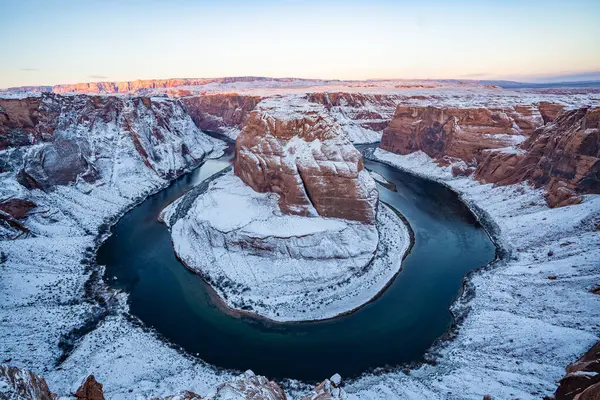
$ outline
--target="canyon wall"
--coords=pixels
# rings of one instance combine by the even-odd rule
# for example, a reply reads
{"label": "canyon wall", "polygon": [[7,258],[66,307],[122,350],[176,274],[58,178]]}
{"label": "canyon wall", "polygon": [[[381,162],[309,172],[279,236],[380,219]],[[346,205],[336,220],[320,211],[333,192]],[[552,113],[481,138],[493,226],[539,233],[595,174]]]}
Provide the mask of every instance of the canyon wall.
{"label": "canyon wall", "polygon": [[545,187],[548,193],[546,198],[550,206],[563,206],[581,201],[580,195],[587,193],[600,193],[599,130],[598,122],[599,108],[585,108],[563,111],[563,106],[542,101],[538,107],[522,106],[501,109],[440,107],[398,107],[393,120],[384,131],[380,148],[398,154],[408,154],[420,150],[444,165],[452,164],[454,175],[475,173],[475,178],[483,182],[504,185],[528,181],[536,187]]}
{"label": "canyon wall", "polygon": [[0,230],[0,236],[13,234],[15,230],[23,232],[24,228],[19,222],[35,204],[29,205],[31,195],[27,190],[38,189],[49,192],[60,186],[76,185],[88,192],[94,187],[111,187],[124,197],[135,197],[142,191],[178,176],[188,168],[198,165],[207,154],[214,149],[216,141],[200,131],[189,117],[180,101],[166,98],[127,97],[44,94],[40,97],[21,99],[0,99],[0,151],[0,169],[5,190],[0,191],[0,225],[6,226],[10,233]]}
{"label": "canyon wall", "polygon": [[513,184],[524,181],[529,181],[536,187],[544,187],[547,191],[546,198],[550,206],[562,206],[581,202],[581,195],[588,193],[600,193],[600,107],[594,108],[583,108],[562,112],[552,123],[538,129],[517,149],[508,151],[498,151],[488,150],[484,151],[484,157],[475,174],[476,178],[484,182],[505,185]]}
{"label": "canyon wall", "polygon": [[259,192],[273,192],[280,195],[280,207],[283,212],[298,215],[317,215],[341,218],[371,223],[375,221],[378,203],[378,195],[375,183],[363,167],[362,156],[344,136],[339,125],[329,118],[323,107],[294,97],[286,99],[270,99],[263,101],[258,109],[252,112],[236,144],[235,174],[255,190]]}
{"label": "canyon wall", "polygon": [[401,100],[401,96],[395,95],[353,93],[337,92],[320,92],[318,93],[312,93],[307,95],[308,101],[323,105],[332,119],[341,126],[342,130],[349,140],[355,143],[372,143],[381,140],[382,131],[388,124],[393,117],[397,105]]}
{"label": "canyon wall", "polygon": [[202,130],[211,131],[227,135],[230,139],[235,139],[247,121],[250,113],[262,99],[260,96],[247,96],[235,94],[215,94],[210,95],[182,97],[181,100],[184,105],[186,110],[198,128]]}

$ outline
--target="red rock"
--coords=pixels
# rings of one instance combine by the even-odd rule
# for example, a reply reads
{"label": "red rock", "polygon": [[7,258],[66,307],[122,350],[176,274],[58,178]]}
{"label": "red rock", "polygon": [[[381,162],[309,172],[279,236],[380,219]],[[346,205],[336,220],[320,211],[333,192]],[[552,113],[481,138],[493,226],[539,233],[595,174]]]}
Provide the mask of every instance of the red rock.
{"label": "red rock", "polygon": [[100,383],[96,381],[94,376],[90,374],[82,384],[76,391],[75,396],[77,399],[86,400],[104,400],[103,387]]}
{"label": "red rock", "polygon": [[241,130],[245,124],[251,112],[261,100],[262,98],[258,96],[246,96],[235,94],[216,94],[212,95],[185,97],[181,99],[187,112],[191,117],[195,124],[202,130],[224,133],[229,128],[236,128]]}
{"label": "red rock", "polygon": [[398,106],[393,119],[384,131],[380,148],[398,154],[407,154],[421,150],[433,158],[440,158],[447,156],[464,160],[468,163],[481,161],[483,150],[507,147],[521,140],[523,134],[529,134],[539,123],[534,111],[529,107],[524,106],[510,109],[462,108],[450,107],[440,108],[431,106],[425,107],[412,107]]}
{"label": "red rock", "polygon": [[374,182],[363,166],[361,154],[343,135],[339,126],[330,120],[323,108],[316,105],[275,103],[274,108],[269,108],[271,103],[261,103],[260,108],[252,112],[248,121],[236,143],[235,174],[255,190],[259,192],[273,192],[280,195],[279,204],[282,212],[308,216],[316,213],[322,216],[348,219],[371,223],[375,221],[378,203],[378,193]]}
{"label": "red rock", "polygon": [[544,124],[547,124],[552,122],[555,120],[559,113],[563,111],[565,107],[561,104],[553,103],[545,101],[541,101],[538,105],[539,110],[543,120]]}
{"label": "red rock", "polygon": [[36,207],[36,204],[28,200],[16,198],[10,198],[0,202],[0,211],[5,212],[10,215],[14,218],[19,219],[23,218],[28,212]]}
{"label": "red rock", "polygon": [[28,370],[6,365],[0,365],[0,399],[24,399],[47,400],[52,400],[56,398],[55,394],[51,393],[44,378],[35,374]]}
{"label": "red rock", "polygon": [[528,181],[536,187],[545,187],[547,192],[546,199],[551,208],[580,203],[581,195],[588,193],[600,193],[600,107],[565,111],[551,124],[537,129],[517,150],[506,153],[495,151],[486,151],[475,175],[480,181],[502,185]]}

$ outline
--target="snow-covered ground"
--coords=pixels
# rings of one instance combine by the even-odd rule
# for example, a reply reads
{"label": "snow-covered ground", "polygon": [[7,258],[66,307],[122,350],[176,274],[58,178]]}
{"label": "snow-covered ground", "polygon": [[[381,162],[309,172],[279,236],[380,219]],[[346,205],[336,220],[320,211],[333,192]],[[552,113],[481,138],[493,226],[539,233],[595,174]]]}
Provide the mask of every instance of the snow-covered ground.
{"label": "snow-covered ground", "polygon": [[208,279],[230,308],[248,310],[277,321],[317,320],[331,318],[359,307],[375,297],[399,271],[402,259],[410,244],[410,236],[407,228],[399,217],[385,205],[381,204],[376,225],[331,218],[294,216],[282,214],[278,205],[278,195],[269,193],[257,193],[230,172],[211,182],[204,193],[191,192],[165,209],[161,218],[171,227],[174,249],[186,265]]}
{"label": "snow-covered ground", "polygon": [[600,332],[600,296],[589,293],[600,281],[600,195],[588,195],[582,204],[550,210],[545,204],[543,193],[524,184],[501,187],[480,184],[469,178],[453,178],[449,167],[440,167],[423,153],[400,156],[378,149],[374,155],[375,159],[422,176],[442,182],[457,191],[495,233],[496,238],[507,253],[503,260],[470,275],[463,295],[452,307],[460,322],[455,337],[434,347],[430,356],[436,360],[435,365],[425,365],[408,373],[401,371],[363,377],[344,387],[352,399],[481,399],[483,395],[490,394],[496,399],[537,399],[553,393],[556,387],[555,382],[564,375],[565,366],[576,359],[598,340]]}
{"label": "snow-covered ground", "polygon": [[[538,399],[553,392],[567,364],[573,361],[599,339],[600,297],[588,291],[600,283],[600,196],[588,194],[582,204],[556,209],[547,209],[542,192],[524,184],[501,187],[480,184],[469,178],[452,178],[449,167],[440,167],[422,153],[400,156],[378,150],[376,156],[382,161],[449,185],[491,226],[500,245],[508,251],[505,258],[491,267],[469,275],[465,293],[452,308],[460,323],[455,337],[431,349],[435,365],[365,376],[344,386],[351,399],[480,399],[488,393],[496,399]],[[0,250],[8,257],[0,266],[0,359],[44,375],[53,391],[65,396],[72,393],[86,375],[94,374],[110,399],[129,399],[172,394],[187,389],[206,396],[214,392],[218,385],[233,378],[232,373],[219,371],[190,355],[186,355],[128,315],[125,294],[108,292],[97,277],[103,270],[95,268],[93,260],[99,231],[145,196],[162,188],[169,182],[144,166],[127,135],[118,129],[100,124],[90,134],[94,164],[100,168],[102,179],[92,185],[82,182],[47,193],[36,190],[27,192],[14,181],[14,172],[0,173],[0,197],[26,197],[37,203],[39,213],[27,217],[26,224],[37,236],[0,242]],[[158,166],[158,171],[174,172],[188,163],[171,152],[174,147],[159,145],[165,160],[174,164]],[[480,91],[470,98],[454,96],[459,103],[497,101]],[[534,94],[510,100],[506,93],[498,102],[533,101],[541,95]],[[595,99],[593,94],[562,101],[568,105]],[[186,118],[181,118],[183,132],[198,133]],[[3,158],[20,159],[17,149],[0,153]],[[164,131],[173,143],[182,143]]]}

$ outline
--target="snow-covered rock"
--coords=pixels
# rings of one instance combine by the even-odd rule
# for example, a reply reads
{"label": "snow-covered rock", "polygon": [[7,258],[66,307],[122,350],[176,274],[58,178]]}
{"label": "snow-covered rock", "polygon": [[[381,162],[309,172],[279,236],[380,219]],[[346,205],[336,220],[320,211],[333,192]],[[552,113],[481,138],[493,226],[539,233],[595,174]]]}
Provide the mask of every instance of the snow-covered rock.
{"label": "snow-covered rock", "polygon": [[376,224],[368,224],[342,219],[285,215],[279,210],[277,194],[256,192],[231,173],[227,173],[200,188],[192,191],[165,209],[161,217],[170,226],[175,251],[188,267],[205,277],[232,308],[252,311],[272,319],[281,321],[326,319],[357,308],[375,296],[398,271],[410,241],[408,230],[396,214],[382,206]]}
{"label": "snow-covered rock", "polygon": [[272,192],[280,195],[279,205],[282,211],[290,214],[341,218],[370,223],[375,221],[378,203],[378,193],[375,183],[363,166],[361,154],[344,136],[339,125],[329,118],[323,106],[308,102],[302,96],[289,96],[282,98],[270,98],[262,101],[251,115],[236,143],[235,174],[255,190],[259,192]]}

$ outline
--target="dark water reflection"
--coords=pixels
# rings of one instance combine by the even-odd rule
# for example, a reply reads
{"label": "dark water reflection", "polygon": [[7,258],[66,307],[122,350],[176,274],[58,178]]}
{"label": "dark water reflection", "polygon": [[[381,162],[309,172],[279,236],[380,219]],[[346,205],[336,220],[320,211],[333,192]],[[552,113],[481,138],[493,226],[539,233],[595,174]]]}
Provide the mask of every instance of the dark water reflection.
{"label": "dark water reflection", "polygon": [[379,186],[381,200],[393,206],[407,218],[415,232],[415,245],[403,264],[403,270],[381,297],[350,315],[324,322],[296,324],[275,324],[247,318],[236,318],[223,312],[213,304],[205,283],[196,275],[187,270],[174,256],[168,229],[155,219],[163,208],[202,180],[230,164],[232,148],[220,160],[209,160],[202,166],[174,182],[170,187],[151,197],[125,215],[113,229],[113,234],[98,250],[98,263],[107,265],[106,280],[112,287],[126,290],[129,294],[131,312],[170,340],[209,363],[222,367],[243,370],[250,368],[257,373],[276,379],[293,378],[309,381],[321,380],[337,372],[348,379],[371,369],[421,360],[424,353],[434,340],[446,332],[453,321],[448,309],[460,291],[462,280],[466,273],[488,263],[494,258],[495,248],[472,214],[450,190],[438,184],[415,177],[379,163],[365,160],[366,167],[377,172],[396,185],[397,193]]}

